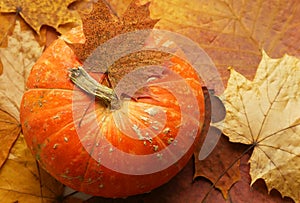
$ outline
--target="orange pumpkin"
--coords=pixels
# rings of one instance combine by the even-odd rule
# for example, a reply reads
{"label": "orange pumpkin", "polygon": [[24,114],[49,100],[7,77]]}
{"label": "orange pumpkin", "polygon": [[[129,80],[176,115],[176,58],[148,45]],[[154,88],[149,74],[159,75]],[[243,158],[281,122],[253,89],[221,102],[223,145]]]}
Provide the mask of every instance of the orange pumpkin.
{"label": "orange pumpkin", "polygon": [[[24,136],[31,151],[42,167],[58,180],[73,189],[97,196],[110,197],[121,197],[148,192],[170,180],[182,169],[193,154],[194,144],[198,139],[204,120],[204,98],[201,81],[194,69],[187,63],[176,56],[171,59],[172,64],[167,67],[168,71],[163,78],[158,78],[148,85],[151,97],[142,97],[136,100],[130,99],[121,101],[115,100],[117,107],[113,108],[110,104],[114,98],[113,92],[110,88],[106,89],[112,94],[107,101],[101,95],[96,97],[74,84],[70,78],[83,74],[80,68],[81,64],[70,47],[63,40],[58,39],[47,49],[33,67],[27,82],[27,89],[22,100],[20,117]],[[103,75],[89,73],[100,83],[104,83]],[[174,80],[174,72],[181,80]],[[176,94],[169,88],[178,90]],[[91,76],[87,76],[89,80],[93,80]],[[160,84],[170,84],[164,87]],[[104,86],[99,84],[99,89]],[[180,102],[177,97],[181,97]]]}

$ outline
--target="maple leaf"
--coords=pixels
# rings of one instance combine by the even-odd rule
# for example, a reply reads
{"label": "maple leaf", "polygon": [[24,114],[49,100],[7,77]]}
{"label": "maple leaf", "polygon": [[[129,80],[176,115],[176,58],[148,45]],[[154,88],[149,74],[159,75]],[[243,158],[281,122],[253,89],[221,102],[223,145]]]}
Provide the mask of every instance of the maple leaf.
{"label": "maple leaf", "polygon": [[9,36],[8,47],[6,48],[0,48],[0,57],[2,61],[4,69],[3,68],[3,73],[0,77],[0,109],[4,110],[11,115],[16,119],[19,120],[19,105],[20,105],[23,93],[25,90],[25,82],[33,65],[42,52],[43,48],[36,42],[34,37],[30,31],[22,32],[19,21],[17,21],[15,27],[14,32],[10,38]]}
{"label": "maple leaf", "polygon": [[34,37],[30,31],[24,32],[20,32],[21,29],[19,21],[17,21],[14,31],[8,41],[8,48],[0,48],[0,58],[4,66],[3,73],[0,77],[0,141],[1,145],[0,154],[0,167],[2,166],[7,157],[11,147],[17,138],[21,130],[19,122],[19,107],[25,87],[25,81],[33,64],[40,55],[43,49],[35,40]]}
{"label": "maple leaf", "polygon": [[35,160],[27,146],[25,141],[23,135],[20,135],[14,146],[11,151],[9,157],[0,171],[0,198],[2,202],[54,202],[58,196],[62,195],[63,189],[63,185],[56,181],[49,175],[44,171],[38,167]]}
{"label": "maple leaf", "polygon": [[250,159],[250,173],[252,180],[251,185],[260,178],[264,179],[269,190],[273,188],[277,189],[282,195],[290,197],[296,202],[300,200],[300,195],[299,191],[300,187],[300,143],[300,81],[300,59],[286,55],[279,59],[271,59],[263,52],[263,57],[253,81],[249,81],[242,75],[231,69],[231,74],[228,82],[228,86],[224,94],[226,99],[225,104],[227,113],[223,126],[223,133],[228,136],[231,142],[237,142],[249,145],[255,148]]}
{"label": "maple leaf", "polygon": [[0,168],[1,168],[7,158],[8,155],[11,148],[11,147],[17,138],[21,130],[20,126],[17,120],[5,112],[0,109],[0,147],[1,145],[0,152]]}
{"label": "maple leaf", "polygon": [[[220,130],[210,125],[211,121],[213,123],[223,120],[225,115],[225,107],[219,103],[220,100],[213,94],[209,94],[209,90],[205,87],[203,87],[203,91],[205,96],[205,118],[203,127],[201,132],[200,139],[199,143],[197,143],[194,153],[195,171],[194,176],[194,180],[198,177],[202,176],[208,179],[213,182],[213,186],[219,189],[222,193],[225,199],[227,199],[229,190],[233,184],[240,180],[239,161],[235,161],[243,152],[244,149],[240,147],[234,147],[233,143],[228,143],[221,134]],[[221,163],[215,160],[222,160],[222,165]]]}
{"label": "maple leaf", "polygon": [[[32,30],[24,20],[20,17],[18,13],[1,13],[0,11],[0,22],[1,20],[0,29],[0,47],[2,48],[6,48],[8,43],[8,36],[11,36],[14,30],[14,28],[16,21],[20,21],[19,22],[21,26],[21,30],[24,31]],[[42,45],[44,44],[46,40],[45,38],[46,30],[47,32],[46,28],[42,28],[40,31],[40,36],[38,36],[35,32],[34,34],[37,41]]]}
{"label": "maple leaf", "polygon": [[0,49],[0,57],[4,65],[3,73],[0,77],[0,142],[1,146],[0,153],[0,166],[2,166],[0,170],[0,199],[4,202],[39,202],[43,200],[51,202],[63,192],[63,185],[56,181],[44,171],[38,167],[34,158],[27,147],[22,134],[20,134],[21,129],[19,122],[19,106],[21,102],[22,96],[25,90],[25,82],[32,66],[44,49],[36,42],[32,31],[21,31],[20,21],[16,21],[12,35],[8,39],[8,47]]}
{"label": "maple leaf", "polygon": [[[21,27],[20,30],[23,31],[32,31],[32,30],[26,23],[18,14],[12,13],[0,13],[0,23],[1,21],[0,28],[0,48],[6,48],[8,44],[8,37],[12,35],[15,27],[16,22],[17,20]],[[41,32],[41,36],[39,36],[35,33],[34,32],[34,36],[36,40],[41,46],[44,44],[45,44],[46,38],[45,36],[47,32],[47,30],[46,28],[42,28]],[[3,65],[0,57],[0,76],[3,72]]]}
{"label": "maple leaf", "polygon": [[6,14],[1,14],[0,12],[0,22],[1,20],[0,29],[0,47],[7,47],[7,36],[11,35],[13,32],[13,26],[17,17],[16,14],[10,14],[12,13]]}
{"label": "maple leaf", "polygon": [[[249,175],[249,165],[247,162],[249,158],[247,153],[241,160],[240,170],[242,179],[238,182],[230,189],[227,200],[224,199],[219,191],[211,187],[210,183],[204,179],[198,179],[192,182],[191,178],[193,175],[193,161],[191,160],[182,171],[166,184],[146,194],[133,196],[123,199],[110,199],[98,197],[94,197],[82,202],[89,203],[111,203],[112,201],[115,203],[126,203],[139,202],[150,203],[154,202],[177,203],[187,202],[196,203],[243,203],[247,202],[252,203],[252,202],[265,203],[292,203],[292,200],[288,198],[281,198],[280,194],[275,190],[271,191],[270,195],[266,195],[267,193],[265,185],[255,183],[251,188],[249,184],[251,181]],[[234,143],[229,143],[225,146],[230,146]],[[242,144],[233,144],[237,146]],[[231,148],[225,149],[229,151]]]}
{"label": "maple leaf", "polygon": [[[100,0],[94,4],[92,12],[87,15],[82,15],[83,23],[83,30],[86,39],[84,43],[75,43],[69,44],[78,58],[84,63],[84,68],[93,72],[98,72],[107,73],[109,81],[109,85],[116,88],[116,84],[126,75],[130,77],[128,73],[142,66],[162,64],[170,58],[170,55],[159,52],[151,51],[141,51],[140,49],[144,44],[150,32],[147,32],[131,37],[126,36],[123,38],[119,39],[121,43],[111,43],[103,50],[97,48],[109,40],[119,35],[139,30],[152,29],[158,20],[154,20],[149,17],[149,4],[139,5],[137,0],[132,1],[122,16],[123,17],[118,17],[106,2],[102,0]],[[137,78],[129,79],[127,83],[128,87],[123,89],[133,90],[132,89],[136,90],[137,86],[134,81],[145,81],[154,74],[160,76],[162,73],[157,72],[153,69],[147,72],[145,71],[140,74],[138,80]],[[133,96],[135,100],[140,96],[148,96],[146,88],[141,88],[143,89]],[[121,56],[125,52],[125,56],[115,61],[112,65],[108,67],[107,63],[112,60],[113,56]],[[133,53],[126,54],[126,50],[134,50]],[[111,54],[107,54],[108,50],[110,50]],[[131,41],[129,42],[129,37]]]}
{"label": "maple leaf", "polygon": [[[195,170],[194,179],[200,176],[204,177],[212,181],[214,187],[218,188],[222,193],[225,199],[229,198],[228,197],[228,193],[230,189],[234,184],[240,180],[240,172],[239,168],[240,164],[239,159],[245,150],[245,147],[237,145],[233,143],[229,143],[224,136],[222,136],[216,140],[218,140],[217,144],[213,150],[207,158],[203,160],[198,159],[199,150],[196,150],[195,157]],[[209,128],[213,131],[218,130],[217,128]]]}
{"label": "maple leaf", "polygon": [[41,29],[42,25],[48,25],[54,28],[59,31],[59,26],[61,25],[68,24],[81,25],[81,20],[79,15],[77,11],[73,11],[67,8],[73,3],[77,0],[57,0],[50,3],[49,1],[40,1],[22,0],[18,1],[12,0],[2,0],[0,3],[0,12],[3,13],[13,13],[11,12],[19,13],[26,22],[39,34]]}
{"label": "maple leaf", "polygon": [[141,6],[137,5],[136,1],[132,1],[122,17],[120,18],[113,14],[113,12],[107,5],[104,0],[100,0],[94,4],[93,9],[88,15],[82,15],[83,26],[83,30],[86,37],[86,42],[83,44],[74,44],[70,45],[79,59],[84,62],[98,46],[110,39],[116,36],[124,33],[133,31],[141,29],[152,29],[158,20],[152,20],[149,16],[149,3]]}
{"label": "maple leaf", "polygon": [[251,180],[249,173],[250,167],[249,163],[248,162],[251,155],[251,152],[246,154],[241,158],[240,163],[241,180],[236,183],[230,190],[229,195],[230,202],[238,203],[241,202],[254,202],[273,203],[277,202],[284,203],[293,203],[292,199],[287,197],[283,198],[282,197],[280,193],[276,190],[269,191],[269,195],[265,195],[268,193],[267,188],[264,182],[260,179],[250,186]]}

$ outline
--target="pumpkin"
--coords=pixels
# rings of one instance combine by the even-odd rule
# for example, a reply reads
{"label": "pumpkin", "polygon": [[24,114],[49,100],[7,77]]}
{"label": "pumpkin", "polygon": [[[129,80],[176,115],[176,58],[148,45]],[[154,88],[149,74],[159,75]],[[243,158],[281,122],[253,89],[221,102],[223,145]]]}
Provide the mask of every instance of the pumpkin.
{"label": "pumpkin", "polygon": [[172,63],[166,66],[164,77],[149,80],[148,90],[151,97],[118,100],[113,90],[105,85],[105,75],[98,73],[91,73],[84,70],[81,63],[72,50],[62,39],[57,39],[45,51],[33,67],[26,84],[27,90],[23,96],[20,112],[20,118],[25,139],[32,153],[43,168],[59,181],[75,190],[96,196],[111,197],[123,197],[148,192],[167,182],[181,170],[192,156],[195,144],[198,140],[204,121],[205,106],[201,80],[192,66],[180,58],[175,56],[170,59]]}

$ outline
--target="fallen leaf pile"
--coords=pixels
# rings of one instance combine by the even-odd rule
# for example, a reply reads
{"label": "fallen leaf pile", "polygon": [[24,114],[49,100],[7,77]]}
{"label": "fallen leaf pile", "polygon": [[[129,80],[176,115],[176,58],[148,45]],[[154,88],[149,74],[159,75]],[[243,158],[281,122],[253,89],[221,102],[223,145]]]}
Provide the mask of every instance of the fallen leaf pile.
{"label": "fallen leaf pile", "polygon": [[[0,5],[0,180],[0,202],[56,202],[60,199],[64,202],[83,202],[84,196],[87,203],[100,202],[205,202],[220,203],[231,202],[235,203],[250,202],[281,202],[285,203],[300,202],[300,58],[300,14],[300,2],[296,0],[245,1],[193,0],[168,0],[164,1],[154,0],[72,0],[40,1],[18,0],[1,0]],[[43,52],[45,46],[58,37],[66,41],[75,52],[80,60],[85,61],[97,47],[115,37],[128,32],[153,28],[170,30],[188,37],[201,46],[212,59],[221,75],[226,89],[222,96],[226,111],[225,121],[214,125],[224,132],[217,139],[216,146],[206,159],[198,160],[199,151],[202,147],[207,131],[203,132],[202,141],[195,152],[195,161],[191,161],[175,178],[165,185],[149,193],[121,199],[109,199],[98,197],[91,198],[76,192],[63,199],[64,187],[40,168],[26,146],[19,122],[19,107],[25,87],[25,83],[32,66]],[[109,67],[102,61],[92,61],[107,74],[113,88],[123,76],[136,67],[143,65],[160,64],[168,58],[168,54],[153,52],[136,52],[122,58]]]}
{"label": "fallen leaf pile", "polygon": [[17,13],[40,35],[40,30],[43,25],[48,25],[56,29],[59,31],[60,25],[69,24],[74,24],[74,27],[82,24],[81,20],[77,11],[71,10],[68,7],[77,0],[58,0],[50,2],[45,0],[40,1],[22,0],[18,1],[12,0],[2,0],[0,3],[0,13]]}

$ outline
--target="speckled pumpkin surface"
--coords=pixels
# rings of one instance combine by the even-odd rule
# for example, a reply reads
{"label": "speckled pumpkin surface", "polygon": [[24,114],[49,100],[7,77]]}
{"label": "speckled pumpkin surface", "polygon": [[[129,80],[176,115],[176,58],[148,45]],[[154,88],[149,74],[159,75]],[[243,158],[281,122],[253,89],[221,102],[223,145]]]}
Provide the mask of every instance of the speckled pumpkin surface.
{"label": "speckled pumpkin surface", "polygon": [[[112,110],[90,95],[75,86],[69,78],[70,68],[82,65],[77,59],[73,52],[62,39],[58,39],[44,52],[33,68],[27,82],[27,90],[24,95],[21,106],[21,119],[22,129],[27,143],[30,149],[43,168],[58,180],[73,189],[97,196],[112,197],[121,197],[148,192],[168,181],[180,171],[192,156],[194,148],[194,144],[198,139],[204,120],[204,97],[198,75],[190,65],[176,57],[171,58],[173,64],[167,67],[172,74],[166,73],[163,78],[159,78],[149,84],[149,90],[152,96],[143,98],[137,100],[129,99],[122,101],[120,108]],[[100,74],[90,74],[101,83],[104,77]],[[171,82],[175,72],[182,80]],[[169,89],[178,89],[176,94]],[[180,96],[182,101],[177,101]],[[187,85],[182,85],[183,81]]]}

